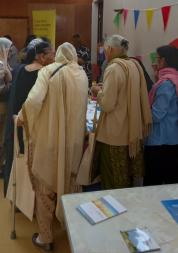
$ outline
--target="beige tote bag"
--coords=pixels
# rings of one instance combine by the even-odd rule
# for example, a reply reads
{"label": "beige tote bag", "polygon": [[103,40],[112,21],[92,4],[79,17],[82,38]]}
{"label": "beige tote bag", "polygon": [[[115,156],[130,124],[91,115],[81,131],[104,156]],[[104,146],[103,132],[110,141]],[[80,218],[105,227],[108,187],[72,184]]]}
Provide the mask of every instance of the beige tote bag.
{"label": "beige tote bag", "polygon": [[[94,116],[93,121],[93,131],[89,133],[88,139],[88,143],[87,147],[84,152],[79,168],[76,180],[77,184],[82,185],[84,186],[89,185],[98,181],[92,182],[92,169],[94,154],[95,150],[96,138],[97,130],[99,125],[99,121],[97,127],[97,104],[96,104]],[[101,115],[100,116],[101,118]],[[99,120],[100,122],[100,119]]]}
{"label": "beige tote bag", "polygon": [[[25,131],[23,131],[24,140],[25,146],[25,154],[20,154],[19,151],[19,147],[17,133],[17,120],[15,120],[14,125],[15,123],[14,130],[14,156],[12,168],[11,172],[10,177],[6,198],[10,200],[15,202],[16,207],[29,219],[32,221],[34,212],[35,198],[35,194],[33,190],[30,178],[30,176],[27,162],[28,162],[28,149],[25,139]],[[14,190],[15,192],[15,201],[14,198]]]}

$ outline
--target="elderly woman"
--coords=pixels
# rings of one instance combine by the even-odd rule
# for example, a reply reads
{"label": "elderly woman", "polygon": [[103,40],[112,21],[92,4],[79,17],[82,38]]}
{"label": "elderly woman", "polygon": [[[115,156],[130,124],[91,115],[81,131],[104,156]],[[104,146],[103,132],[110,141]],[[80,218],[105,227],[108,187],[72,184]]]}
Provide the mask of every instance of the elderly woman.
{"label": "elderly woman", "polygon": [[143,155],[141,142],[147,133],[152,122],[150,109],[148,99],[147,89],[143,71],[138,62],[127,57],[128,41],[119,35],[114,35],[107,39],[104,45],[106,57],[108,61],[108,65],[105,71],[104,76],[103,89],[96,87],[94,91],[99,91],[98,96],[98,102],[102,110],[102,113],[97,132],[97,144],[96,148],[100,150],[98,158],[98,164],[101,175],[101,179],[103,188],[106,189],[130,187],[137,183],[143,175]]}
{"label": "elderly woman", "polygon": [[158,82],[155,84],[149,94],[151,108],[153,120],[153,128],[151,134],[146,141],[145,152],[146,173],[144,181],[145,185],[154,185],[166,183],[168,184],[173,183],[178,183],[178,49],[171,46],[163,46],[157,49],[158,70],[159,78]]}
{"label": "elderly woman", "polygon": [[[73,192],[75,187],[75,180],[81,159],[83,148],[83,143],[85,131],[86,114],[88,95],[88,80],[83,68],[78,65],[77,60],[77,54],[75,48],[69,43],[63,43],[58,49],[56,54],[55,63],[43,68],[39,73],[37,80],[19,114],[19,124],[23,123],[31,144],[32,160],[31,158],[30,168],[34,177],[33,183],[36,195],[36,215],[40,233],[33,234],[33,243],[38,246],[48,251],[52,250],[53,246],[53,239],[52,226],[54,213],[56,208],[56,215],[61,222],[62,218],[62,209],[59,205],[60,196],[66,193]],[[56,206],[56,194],[57,196],[57,209]]]}
{"label": "elderly woman", "polygon": [[[6,124],[5,141],[5,149],[6,161],[4,171],[4,195],[6,195],[12,164],[13,156],[13,129],[14,131],[13,122],[13,114],[17,114],[20,110],[27,97],[37,78],[38,72],[42,67],[51,63],[54,61],[54,54],[49,43],[45,42],[40,39],[35,39],[30,42],[27,48],[26,65],[21,65],[17,71],[16,76],[13,81],[13,84],[11,90],[8,109],[8,115]],[[22,130],[20,127],[18,130],[18,134],[20,146],[20,152],[23,153],[23,141]]]}
{"label": "elderly woman", "polygon": [[12,45],[12,42],[6,38],[1,37],[0,40],[0,171],[3,161],[3,147],[4,137],[3,139],[4,133],[5,122],[7,110],[7,102],[9,87],[10,83],[12,79],[10,67],[8,63],[8,59],[10,54],[10,49]]}

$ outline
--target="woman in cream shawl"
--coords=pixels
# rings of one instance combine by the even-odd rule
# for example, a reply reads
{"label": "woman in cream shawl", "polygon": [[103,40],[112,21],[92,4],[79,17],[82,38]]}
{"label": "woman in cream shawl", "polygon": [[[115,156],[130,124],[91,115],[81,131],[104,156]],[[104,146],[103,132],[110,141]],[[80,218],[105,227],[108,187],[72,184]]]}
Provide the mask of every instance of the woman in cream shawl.
{"label": "woman in cream shawl", "polygon": [[148,135],[152,122],[151,112],[149,104],[146,83],[142,68],[138,62],[133,59],[129,59],[127,55],[128,47],[128,41],[120,35],[114,35],[107,39],[104,46],[106,57],[109,62],[104,74],[103,89],[95,87],[96,91],[100,90],[98,94],[98,101],[103,113],[99,125],[97,133],[97,146],[100,150],[98,158],[98,165],[101,175],[102,185],[104,189],[121,188],[129,187],[140,184],[140,180],[143,176],[143,170],[144,166],[143,157],[143,149],[141,143],[143,141],[144,137]]}
{"label": "woman in cream shawl", "polygon": [[12,77],[10,69],[8,62],[8,58],[10,51],[11,45],[12,47],[12,42],[6,38],[2,37],[0,39],[0,167],[2,166],[3,160],[3,152],[2,148],[4,139],[3,137],[4,133],[5,122],[7,107],[7,95],[9,87],[10,82],[12,79]]}
{"label": "woman in cream shawl", "polygon": [[[77,56],[75,48],[69,43],[63,43],[58,49],[56,54],[55,63],[43,68],[39,73],[37,80],[19,114],[19,118],[18,123],[23,122],[28,139],[32,147],[32,159],[29,163],[33,178],[33,184],[36,195],[36,215],[40,231],[40,234],[35,234],[32,241],[37,245],[42,247],[49,246],[53,241],[51,226],[55,202],[54,194],[57,194],[57,202],[56,215],[59,220],[62,220],[62,211],[59,205],[60,198],[62,194],[73,192],[75,187],[75,180],[82,154],[87,104],[88,92],[88,84],[87,77],[83,69],[77,64]],[[57,71],[56,71],[59,66],[63,66]]]}

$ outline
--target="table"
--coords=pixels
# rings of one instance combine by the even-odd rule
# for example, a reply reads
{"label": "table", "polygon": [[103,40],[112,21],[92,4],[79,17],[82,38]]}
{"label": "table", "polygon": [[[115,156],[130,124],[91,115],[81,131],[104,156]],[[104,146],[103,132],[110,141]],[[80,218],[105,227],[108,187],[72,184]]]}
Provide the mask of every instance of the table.
{"label": "table", "polygon": [[[62,196],[62,202],[67,230],[71,246],[72,253],[130,253],[120,234],[120,230],[128,230],[137,227],[148,227],[156,241],[161,247],[161,251],[156,252],[169,253],[178,253],[178,224],[173,219],[161,203],[161,200],[178,198],[178,184],[168,185],[146,187],[142,187],[104,191],[66,195]],[[101,197],[108,194],[111,195],[127,208],[127,212],[115,217],[96,225],[91,225],[75,208],[80,204]]]}

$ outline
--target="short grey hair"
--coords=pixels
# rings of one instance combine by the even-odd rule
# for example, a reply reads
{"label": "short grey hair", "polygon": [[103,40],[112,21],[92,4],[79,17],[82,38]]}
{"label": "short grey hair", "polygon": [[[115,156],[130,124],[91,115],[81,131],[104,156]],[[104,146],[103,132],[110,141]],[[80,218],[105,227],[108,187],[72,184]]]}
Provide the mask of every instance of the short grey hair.
{"label": "short grey hair", "polygon": [[123,53],[126,54],[129,48],[129,41],[123,37],[119,35],[116,34],[111,36],[107,38],[106,39],[104,45],[107,46],[114,48],[119,48],[123,49]]}

